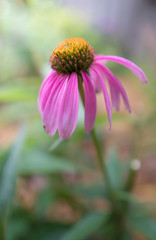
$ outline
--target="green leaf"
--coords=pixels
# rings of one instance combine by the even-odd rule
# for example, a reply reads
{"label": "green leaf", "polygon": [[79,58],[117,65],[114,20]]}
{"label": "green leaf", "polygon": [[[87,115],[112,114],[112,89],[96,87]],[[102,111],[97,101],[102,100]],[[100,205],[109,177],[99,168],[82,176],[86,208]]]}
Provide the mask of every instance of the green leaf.
{"label": "green leaf", "polygon": [[7,238],[5,239],[10,240],[22,239],[20,238],[22,234],[22,233],[26,232],[28,229],[29,224],[28,220],[23,217],[18,217],[20,218],[14,217],[10,220],[10,218],[8,223],[7,230]]}
{"label": "green leaf", "polygon": [[61,239],[62,240],[83,240],[85,239],[95,232],[104,225],[105,222],[107,218],[106,215],[98,213],[91,213],[82,219],[66,233]]}
{"label": "green leaf", "polygon": [[21,161],[19,162],[18,169],[19,174],[29,175],[34,174],[47,174],[58,173],[68,171],[75,171],[82,170],[82,168],[77,165],[75,165],[72,163],[63,158],[55,156],[56,155],[51,155],[45,152],[38,149],[39,150],[35,149],[37,150],[32,150],[30,151],[22,157]]}
{"label": "green leaf", "polygon": [[96,183],[98,184],[87,186],[74,186],[73,190],[75,193],[88,198],[90,199],[99,198],[99,197],[104,198],[108,198],[108,196],[105,186],[102,184],[100,184]]}
{"label": "green leaf", "polygon": [[15,188],[15,184],[17,168],[19,157],[21,152],[25,137],[26,133],[26,129],[24,128],[23,128],[20,133],[18,138],[10,153],[8,157],[4,162],[2,169],[1,177],[0,182],[0,223],[6,221],[7,213],[8,215],[9,206],[13,197],[14,192]]}
{"label": "green leaf", "polygon": [[21,101],[36,101],[37,96],[37,92],[34,91],[34,88],[31,88],[27,86],[21,86],[23,87],[15,86],[5,86],[0,88],[0,102],[4,102]]}
{"label": "green leaf", "polygon": [[156,221],[152,220],[154,219],[148,219],[150,218],[143,216],[144,217],[139,216],[141,217],[131,218],[130,221],[131,225],[134,229],[135,230],[140,233],[144,236],[148,238],[150,240],[156,240]]}
{"label": "green leaf", "polygon": [[109,155],[108,164],[107,166],[109,175],[113,186],[114,186],[115,189],[120,189],[122,188],[122,184],[121,169],[121,165],[118,159],[117,158],[117,153],[115,149],[112,149]]}
{"label": "green leaf", "polygon": [[127,231],[125,231],[123,235],[123,239],[126,240],[134,240],[134,239],[131,233]]}
{"label": "green leaf", "polygon": [[131,193],[123,191],[117,191],[117,195],[120,200],[124,200],[130,202],[137,203],[137,200]]}
{"label": "green leaf", "polygon": [[[71,225],[63,223],[57,222],[51,221],[53,222],[48,221],[44,219],[40,219],[36,218],[31,222],[31,226],[29,228],[26,232],[26,234],[23,233],[20,237],[19,239],[26,240],[60,240],[63,235],[64,237],[64,235]],[[16,240],[18,238],[14,239]]]}
{"label": "green leaf", "polygon": [[47,188],[42,190],[38,195],[35,206],[36,210],[36,211],[39,215],[40,217],[42,216],[44,217],[47,212],[48,207],[53,205],[54,201],[55,203],[57,199],[56,200],[55,192],[51,189],[53,188],[49,187]]}
{"label": "green leaf", "polygon": [[11,149],[6,149],[8,150],[1,150],[0,153],[0,180],[1,178],[1,177],[3,169],[4,162],[6,159],[10,151],[9,150]]}
{"label": "green leaf", "polygon": [[50,152],[54,151],[64,140],[65,139],[58,138],[51,146],[49,149]]}

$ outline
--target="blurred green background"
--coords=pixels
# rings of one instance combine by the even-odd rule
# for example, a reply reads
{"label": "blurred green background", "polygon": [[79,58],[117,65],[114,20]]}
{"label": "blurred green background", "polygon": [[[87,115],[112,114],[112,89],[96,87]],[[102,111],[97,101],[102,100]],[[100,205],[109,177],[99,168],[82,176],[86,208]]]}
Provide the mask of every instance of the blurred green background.
{"label": "blurred green background", "polygon": [[[122,168],[126,168],[128,161],[134,158],[141,160],[141,169],[136,180],[136,185],[133,192],[136,199],[140,201],[140,205],[145,205],[152,214],[156,217],[156,109],[155,105],[156,99],[156,71],[155,67],[156,55],[156,30],[150,12],[156,11],[155,1],[139,1],[143,14],[132,16],[133,10],[126,16],[125,11],[129,11],[129,5],[122,6],[121,0],[118,7],[124,11],[123,19],[116,19],[111,7],[106,9],[108,1],[100,1],[100,9],[96,0],[89,5],[80,1],[79,7],[71,1],[29,0],[1,0],[0,5],[0,108],[1,115],[0,122],[0,223],[2,236],[6,228],[6,240],[52,240],[101,239],[104,230],[99,228],[104,220],[100,214],[106,212],[109,205],[106,194],[102,189],[101,175],[95,160],[95,153],[89,135],[84,136],[83,109],[80,105],[79,121],[75,132],[69,140],[60,141],[57,134],[51,139],[44,131],[37,105],[37,98],[41,83],[44,78],[50,70],[49,58],[54,48],[63,40],[70,37],[81,37],[87,40],[98,53],[124,56],[138,64],[145,72],[150,82],[146,85],[142,85],[138,79],[128,70],[117,64],[108,63],[111,70],[119,77],[127,92],[133,113],[129,115],[121,103],[121,111],[117,113],[113,111],[113,118],[112,129],[110,133],[104,104],[102,96],[98,95],[98,113],[96,125],[99,130],[102,145],[106,161],[110,162],[110,173],[116,184],[119,174],[116,168],[111,168],[111,159],[121,159],[118,163]],[[151,234],[151,230],[144,231],[144,221],[140,227],[133,220],[134,231],[126,239],[155,239],[156,233]],[[120,175],[120,187],[126,178],[124,169]],[[131,16],[130,21],[126,23],[127,16]],[[145,3],[149,7],[147,11]],[[4,239],[4,235],[0,239]]]}

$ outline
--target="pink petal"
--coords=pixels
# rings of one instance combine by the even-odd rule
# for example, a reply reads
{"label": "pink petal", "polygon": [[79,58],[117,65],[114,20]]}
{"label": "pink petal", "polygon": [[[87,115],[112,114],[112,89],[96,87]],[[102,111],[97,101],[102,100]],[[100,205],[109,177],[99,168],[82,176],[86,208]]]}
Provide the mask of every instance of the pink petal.
{"label": "pink petal", "polygon": [[47,77],[46,78],[43,82],[43,83],[40,89],[38,100],[38,104],[39,110],[42,116],[44,108],[49,96],[52,89],[55,84],[55,79],[57,82],[58,77],[59,77],[63,76],[59,74],[59,75],[55,72],[51,72],[51,74]]}
{"label": "pink petal", "polygon": [[96,109],[97,111],[96,104],[96,97],[93,85],[90,79],[87,74],[83,71],[81,71],[81,74],[84,82],[85,96],[85,132],[87,133],[91,131],[94,125],[94,124],[96,117]]}
{"label": "pink petal", "polygon": [[66,75],[63,77],[58,77],[58,78],[53,87],[51,91],[48,99],[45,106],[43,113],[43,124],[45,128],[45,131],[51,135],[52,137],[55,133],[57,128],[58,116],[59,111],[61,103],[62,93],[64,91],[65,83],[66,85],[66,80],[68,76]]}
{"label": "pink petal", "polygon": [[[120,100],[119,91],[117,90],[112,82],[113,81],[109,81],[110,90],[111,96],[112,105],[118,112],[120,104]],[[99,76],[97,76],[97,75],[91,68],[89,72],[90,78],[91,79],[96,93],[100,93],[102,91],[101,86],[99,83]],[[103,72],[102,73],[103,75]]]}
{"label": "pink petal", "polygon": [[59,113],[62,101],[63,96],[66,88],[67,82],[69,77],[65,77],[67,78],[62,80],[65,81],[61,84],[60,85],[58,91],[58,96],[57,94],[56,99],[54,103],[51,107],[51,114],[52,112],[51,116],[50,125],[50,130],[49,135],[53,137],[54,136],[56,131],[58,127],[58,121]]}
{"label": "pink petal", "polygon": [[109,56],[101,55],[96,55],[95,57],[95,61],[103,60],[116,62],[122,65],[123,65],[131,70],[142,82],[143,83],[147,83],[147,78],[143,71],[135,64],[132,62],[124,58],[116,56],[111,56],[107,55]]}
{"label": "pink petal", "polygon": [[56,76],[56,73],[53,69],[43,81],[41,86],[39,94],[39,98],[41,98],[44,93],[44,90],[47,86],[48,85],[51,83]]}
{"label": "pink petal", "polygon": [[[114,104],[117,109],[119,109],[119,99],[118,92],[122,95],[124,102],[128,111],[131,112],[130,106],[127,95],[125,90],[120,82],[107,67],[102,65],[98,63],[96,63],[95,66],[101,70],[106,76],[108,80],[110,85],[113,89],[114,97],[113,101],[114,101]],[[118,102],[115,103],[115,101],[116,101]]]}
{"label": "pink petal", "polygon": [[48,84],[46,83],[50,80],[48,79],[53,79],[54,75],[55,77],[56,72],[53,70],[51,70],[47,77],[43,80],[40,90],[39,94],[39,98],[41,94],[42,94],[44,86],[46,85],[44,84]]}
{"label": "pink petal", "polygon": [[76,73],[72,73],[69,80],[63,97],[62,102],[60,109],[59,117],[58,122],[58,131],[61,139],[62,138],[69,138],[72,134],[76,126],[78,117],[79,101],[78,82],[77,74]]}
{"label": "pink petal", "polygon": [[102,91],[101,86],[99,83],[98,77],[99,78],[95,72],[90,68],[89,71],[89,75],[94,87],[96,93],[100,93]]}
{"label": "pink petal", "polygon": [[109,82],[109,83],[111,95],[112,105],[116,110],[117,111],[119,111],[120,103],[120,97],[119,93],[120,93],[118,89],[113,83],[110,79]]}
{"label": "pink petal", "polygon": [[99,77],[99,82],[103,91],[104,98],[107,112],[110,126],[110,130],[111,128],[111,105],[107,89],[105,84],[104,81],[103,77],[101,73],[96,66],[97,65],[92,65],[92,66],[91,68],[96,72]]}

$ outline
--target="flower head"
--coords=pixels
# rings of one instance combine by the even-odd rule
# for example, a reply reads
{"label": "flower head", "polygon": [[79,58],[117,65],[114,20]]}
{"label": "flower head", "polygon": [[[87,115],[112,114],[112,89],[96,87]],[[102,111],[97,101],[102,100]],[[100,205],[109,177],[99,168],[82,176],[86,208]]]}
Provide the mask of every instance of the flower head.
{"label": "flower head", "polygon": [[[111,129],[111,109],[112,105],[118,112],[120,105],[120,95],[121,95],[128,111],[131,112],[130,107],[126,92],[119,80],[114,75],[104,64],[108,61],[112,61],[123,65],[130,69],[144,84],[148,81],[143,71],[136,65],[132,62],[121,57],[115,56],[97,55],[91,46],[86,41],[81,38],[71,38],[62,42],[53,52],[50,59],[52,69],[50,73],[43,82],[39,93],[38,102],[40,112],[42,117],[45,130],[50,136],[54,136],[58,128],[60,138],[69,138],[75,129],[77,122],[79,107],[79,83],[83,84],[85,97],[85,132],[87,133],[92,130],[96,117],[96,92],[102,92],[104,97],[107,113]],[[107,90],[106,83],[107,79],[110,90],[110,97]]]}
{"label": "flower head", "polygon": [[53,52],[50,59],[51,67],[58,72],[62,73],[66,73],[79,72],[82,70],[87,71],[90,66],[92,63],[94,59],[94,51],[93,49],[84,39],[80,38],[71,38],[64,41],[60,44],[57,47]]}

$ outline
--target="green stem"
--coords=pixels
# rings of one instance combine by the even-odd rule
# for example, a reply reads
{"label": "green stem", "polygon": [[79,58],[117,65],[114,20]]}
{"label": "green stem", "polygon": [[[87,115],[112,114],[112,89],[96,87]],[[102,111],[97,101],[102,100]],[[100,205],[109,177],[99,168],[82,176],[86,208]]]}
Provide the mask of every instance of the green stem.
{"label": "green stem", "polygon": [[78,85],[79,91],[84,108],[85,106],[85,97],[83,83],[82,76],[80,75],[78,75]]}
{"label": "green stem", "polygon": [[137,173],[137,171],[132,169],[129,170],[129,175],[125,186],[124,190],[128,192],[132,192],[131,191],[134,185]]}
{"label": "green stem", "polygon": [[105,183],[110,200],[112,204],[112,212],[111,218],[112,216],[111,222],[110,220],[111,223],[115,221],[116,223],[117,228],[114,229],[113,235],[110,239],[114,240],[118,239],[122,240],[124,227],[124,215],[117,197],[112,185],[107,168],[106,164],[103,158],[103,155],[100,143],[95,131],[95,129],[94,128],[91,132],[91,134],[96,150],[100,167],[102,171],[105,182]]}
{"label": "green stem", "polygon": [[[105,182],[106,187],[113,206],[114,208],[116,213],[119,213],[118,198],[117,200],[116,195],[112,185],[111,182],[107,169],[107,167],[103,158],[103,154],[102,151],[101,146],[96,133],[94,129],[90,132],[91,134],[91,136],[96,149],[98,160],[101,171],[102,171]],[[85,97],[83,85],[82,76],[80,75],[78,75],[78,85],[80,94],[82,101],[84,107],[85,105]]]}
{"label": "green stem", "polygon": [[139,160],[137,159],[133,159],[135,160],[131,160],[130,163],[130,167],[129,174],[124,190],[130,192],[132,189],[134,185],[138,171],[140,168],[141,164]]}
{"label": "green stem", "polygon": [[4,240],[6,239],[6,218],[5,216],[3,220],[0,224],[0,231],[1,239]]}
{"label": "green stem", "polygon": [[100,143],[99,142],[97,135],[95,131],[95,129],[94,129],[90,132],[91,134],[91,136],[94,143],[94,145],[96,149],[99,165],[101,170],[103,174],[104,179],[106,184],[107,190],[113,204],[117,204],[115,203],[116,201],[116,197],[111,183],[107,169],[107,167],[104,160],[103,159],[103,155]]}
{"label": "green stem", "polygon": [[134,130],[133,145],[131,157],[132,160],[130,162],[130,167],[128,176],[124,189],[126,191],[131,192],[135,183],[136,178],[138,171],[140,167],[140,161],[136,159],[132,159],[137,155],[137,150],[138,144],[140,137],[141,132],[140,125],[139,126],[138,122],[134,122]]}

